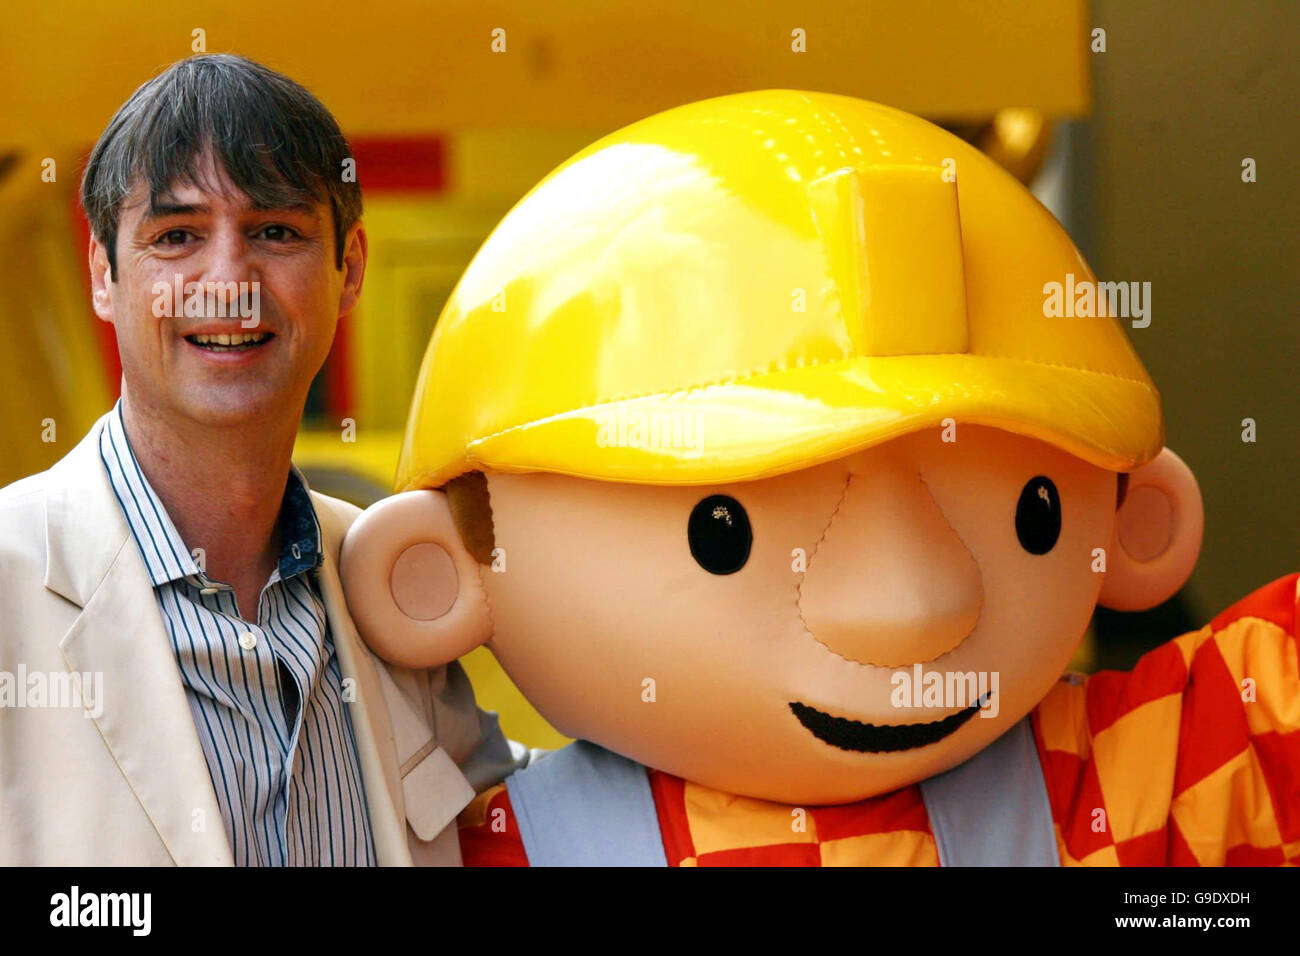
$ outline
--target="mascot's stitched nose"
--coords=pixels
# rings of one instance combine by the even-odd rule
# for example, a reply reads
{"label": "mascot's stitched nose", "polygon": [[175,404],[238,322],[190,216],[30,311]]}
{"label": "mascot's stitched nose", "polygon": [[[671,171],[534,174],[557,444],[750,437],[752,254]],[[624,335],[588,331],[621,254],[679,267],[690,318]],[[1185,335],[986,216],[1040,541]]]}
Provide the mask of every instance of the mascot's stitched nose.
{"label": "mascot's stitched nose", "polygon": [[850,473],[840,504],[810,557],[799,591],[800,611],[813,637],[847,660],[880,666],[901,666],[935,659],[961,642],[975,626],[982,606],[982,580],[978,564],[948,522],[917,470],[901,468],[875,468],[863,474]]}

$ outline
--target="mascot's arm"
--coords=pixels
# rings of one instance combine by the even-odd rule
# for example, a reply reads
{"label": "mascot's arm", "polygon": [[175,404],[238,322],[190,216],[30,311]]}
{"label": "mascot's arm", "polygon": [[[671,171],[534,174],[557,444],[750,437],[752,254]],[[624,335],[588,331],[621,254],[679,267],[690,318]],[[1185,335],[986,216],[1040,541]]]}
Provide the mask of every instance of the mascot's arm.
{"label": "mascot's arm", "polygon": [[1034,712],[1033,723],[1056,825],[1061,859],[1066,865],[1264,865],[1300,862],[1300,670],[1297,666],[1297,574],[1269,584],[1215,618],[1206,628],[1181,636],[1143,656],[1133,671],[1065,677]]}

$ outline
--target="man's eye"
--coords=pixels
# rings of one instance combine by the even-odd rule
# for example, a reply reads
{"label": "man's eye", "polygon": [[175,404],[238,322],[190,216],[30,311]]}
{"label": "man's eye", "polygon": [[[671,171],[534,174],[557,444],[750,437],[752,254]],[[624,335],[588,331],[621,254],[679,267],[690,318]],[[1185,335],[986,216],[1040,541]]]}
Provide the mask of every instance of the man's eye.
{"label": "man's eye", "polygon": [[713,495],[703,499],[694,507],[688,521],[688,537],[691,553],[700,566],[711,573],[719,575],[731,574],[741,569],[747,561],[752,543],[752,531],[746,511],[736,499],[723,495]]}
{"label": "man's eye", "polygon": [[157,243],[167,245],[176,245],[183,244],[191,234],[187,230],[181,229],[174,229],[167,231],[158,237]]}
{"label": "man's eye", "polygon": [[283,241],[297,236],[297,233],[289,227],[277,224],[265,226],[257,235],[273,241]]}
{"label": "man's eye", "polygon": [[1050,479],[1044,476],[1036,476],[1025,485],[1020,495],[1015,516],[1015,528],[1021,546],[1030,554],[1041,555],[1050,552],[1055,545],[1061,532],[1062,520],[1061,504],[1056,486]]}

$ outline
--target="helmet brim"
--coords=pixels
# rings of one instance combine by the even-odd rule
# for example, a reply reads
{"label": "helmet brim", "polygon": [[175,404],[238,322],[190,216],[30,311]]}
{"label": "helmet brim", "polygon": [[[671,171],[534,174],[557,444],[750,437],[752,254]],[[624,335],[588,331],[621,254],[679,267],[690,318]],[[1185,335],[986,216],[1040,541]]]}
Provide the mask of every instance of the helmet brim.
{"label": "helmet brim", "polygon": [[[597,480],[658,485],[699,485],[760,479],[824,463],[910,433],[944,426],[945,420],[993,427],[1042,441],[1104,469],[1125,473],[1156,457],[1164,443],[1159,394],[1150,382],[1084,369],[968,353],[953,355],[872,356],[768,371],[738,379],[589,406],[510,427],[468,444],[464,461],[472,469],[517,473],[538,471]],[[400,476],[399,488],[437,487],[456,475],[414,473]]]}

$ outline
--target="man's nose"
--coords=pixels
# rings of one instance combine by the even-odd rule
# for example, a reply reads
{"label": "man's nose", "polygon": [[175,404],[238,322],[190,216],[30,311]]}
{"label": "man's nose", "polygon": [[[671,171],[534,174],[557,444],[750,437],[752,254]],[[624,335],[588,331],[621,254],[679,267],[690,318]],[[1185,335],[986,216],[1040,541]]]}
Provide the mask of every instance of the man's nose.
{"label": "man's nose", "polygon": [[198,263],[202,274],[191,278],[200,282],[213,284],[209,287],[210,293],[215,295],[217,301],[227,306],[226,315],[239,314],[231,308],[239,305],[242,284],[256,281],[255,267],[252,260],[250,243],[239,228],[233,225],[216,228],[205,244],[203,255]]}
{"label": "man's nose", "polygon": [[982,606],[982,581],[978,564],[947,520],[916,469],[900,467],[851,474],[841,501],[823,537],[810,556],[799,596],[800,613],[813,637],[846,659],[881,666],[898,666],[933,660],[960,643],[974,628]]}

